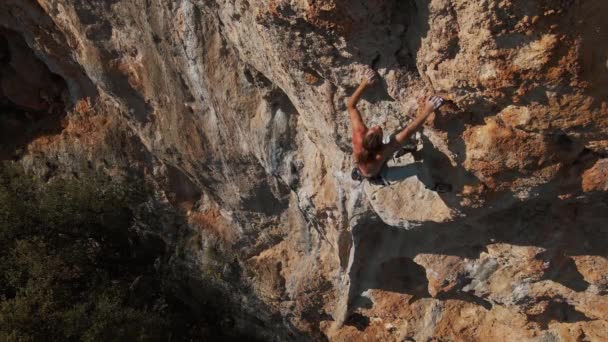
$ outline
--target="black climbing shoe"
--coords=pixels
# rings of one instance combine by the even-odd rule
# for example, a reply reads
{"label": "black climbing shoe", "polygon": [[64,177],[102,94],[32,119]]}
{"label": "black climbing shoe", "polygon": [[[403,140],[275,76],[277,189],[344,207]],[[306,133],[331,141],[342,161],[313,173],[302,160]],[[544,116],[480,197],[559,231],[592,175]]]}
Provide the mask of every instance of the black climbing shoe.
{"label": "black climbing shoe", "polygon": [[391,185],[379,174],[374,177],[368,178],[367,179],[370,184],[378,186],[384,186]]}
{"label": "black climbing shoe", "polygon": [[432,189],[432,190],[437,192],[438,193],[447,193],[452,191],[453,189],[452,185],[447,183],[435,183],[435,184]]}
{"label": "black climbing shoe", "polygon": [[356,181],[360,181],[359,182],[363,180],[363,177],[360,172],[358,168],[356,167],[354,168],[353,168],[351,172],[351,176],[352,180]]}

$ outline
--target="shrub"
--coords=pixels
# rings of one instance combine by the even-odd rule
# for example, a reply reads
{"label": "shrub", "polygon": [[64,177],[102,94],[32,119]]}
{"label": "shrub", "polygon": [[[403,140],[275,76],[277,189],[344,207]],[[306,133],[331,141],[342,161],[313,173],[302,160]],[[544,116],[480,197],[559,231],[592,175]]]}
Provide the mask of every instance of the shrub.
{"label": "shrub", "polygon": [[[182,323],[169,321],[153,304],[162,299],[161,281],[155,273],[153,263],[159,255],[151,255],[145,261],[135,257],[133,242],[136,232],[132,229],[134,221],[133,209],[147,200],[149,195],[142,183],[113,179],[97,174],[86,175],[78,179],[61,179],[45,183],[25,173],[17,165],[6,163],[0,169],[0,341],[69,340],[168,340],[172,334],[171,327]],[[133,289],[133,283],[143,275],[150,279],[150,292],[139,295]]]}

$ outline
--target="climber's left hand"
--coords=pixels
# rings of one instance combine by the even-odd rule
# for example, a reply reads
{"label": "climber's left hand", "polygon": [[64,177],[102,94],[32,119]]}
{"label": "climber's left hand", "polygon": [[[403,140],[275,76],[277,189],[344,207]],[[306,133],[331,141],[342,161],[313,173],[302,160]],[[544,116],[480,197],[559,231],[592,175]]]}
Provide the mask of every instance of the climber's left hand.
{"label": "climber's left hand", "polygon": [[365,81],[367,85],[373,85],[377,83],[377,75],[375,71],[371,69],[368,69],[365,73],[364,77],[364,81]]}

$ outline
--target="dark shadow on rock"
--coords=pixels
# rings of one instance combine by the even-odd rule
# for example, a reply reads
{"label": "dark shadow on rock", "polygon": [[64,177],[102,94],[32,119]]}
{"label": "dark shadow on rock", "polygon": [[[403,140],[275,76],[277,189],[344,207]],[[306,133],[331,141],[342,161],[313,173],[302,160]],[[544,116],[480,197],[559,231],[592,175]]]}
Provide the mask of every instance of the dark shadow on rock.
{"label": "dark shadow on rock", "polygon": [[[452,222],[439,223],[427,222],[408,230],[387,225],[378,217],[365,218],[352,228],[354,254],[350,271],[351,283],[350,293],[355,296],[371,288],[425,296],[419,289],[427,285],[427,279],[422,277],[422,269],[410,267],[413,259],[419,254],[453,255],[461,258],[478,259],[482,251],[487,250],[487,246],[502,243],[518,246],[533,246],[545,249],[538,257],[550,263],[544,274],[539,274],[539,279],[550,279],[576,291],[585,291],[589,285],[577,268],[571,257],[581,255],[608,256],[607,237],[608,208],[605,192],[588,193],[586,199],[535,198],[500,208],[485,208],[490,213],[483,217],[458,219]],[[439,299],[459,299],[489,308],[492,304],[485,299],[460,290],[466,284],[460,284],[457,288],[447,293],[438,295]],[[568,311],[568,304],[554,304],[565,320],[574,321],[585,318],[575,311]]]}
{"label": "dark shadow on rock", "polygon": [[354,310],[361,308],[365,309],[369,309],[373,307],[373,303],[370,298],[369,298],[362,295],[354,298],[351,302],[351,308]]}
{"label": "dark shadow on rock", "polygon": [[538,300],[549,300],[548,304],[541,314],[527,314],[528,320],[538,323],[543,330],[548,329],[550,322],[555,321],[562,323],[572,323],[593,321],[583,313],[579,311],[572,305],[565,302],[563,298],[553,298],[543,297]]}
{"label": "dark shadow on rock", "polygon": [[383,178],[390,183],[399,182],[413,176],[417,176],[424,184],[430,183],[430,179],[426,179],[428,178],[423,175],[424,166],[422,162],[415,162],[410,164],[401,166],[389,166],[386,171],[383,175]]}
{"label": "dark shadow on rock", "polygon": [[369,88],[362,96],[365,100],[371,103],[382,102],[384,101],[389,102],[394,102],[395,100],[388,94],[387,89],[386,81],[383,79],[379,79],[379,84]]}
{"label": "dark shadow on rock", "polygon": [[[386,101],[387,102],[392,102],[396,101],[387,93],[386,86],[380,86],[387,83],[383,80],[378,80],[379,85],[370,86],[366,90],[362,95],[361,98],[370,103],[374,104],[374,103]],[[356,89],[356,87],[346,87],[346,94],[352,94]]]}
{"label": "dark shadow on rock", "polygon": [[551,90],[545,85],[540,85],[527,92],[522,100],[523,104],[534,104],[549,105],[549,99],[547,93]]}
{"label": "dark shadow on rock", "polygon": [[[435,236],[436,232],[430,232],[426,234],[420,231],[410,231],[385,225],[378,217],[366,220],[353,228],[355,254],[350,273],[351,282],[349,307],[352,311],[360,294],[370,289],[377,289],[411,295],[410,303],[422,298],[430,298],[425,268],[414,262],[413,258],[418,254],[423,252],[423,245],[432,245],[435,241],[437,246],[441,246],[440,241],[446,236]],[[480,305],[486,308],[491,307],[490,303],[483,299],[459,290],[466,284],[464,283],[456,289],[442,295],[439,299],[456,299]],[[463,247],[463,241],[454,243],[460,251],[467,255],[472,256],[479,252],[477,246]],[[447,246],[446,251],[438,254],[448,254],[453,246]]]}
{"label": "dark shadow on rock", "polygon": [[31,142],[39,137],[60,134],[64,127],[62,122],[65,115],[65,108],[64,99],[67,95],[67,85],[63,78],[51,72],[47,66],[40,60],[18,32],[7,29],[0,28],[0,160],[13,159],[18,159],[24,148]]}
{"label": "dark shadow on rock", "polygon": [[448,149],[454,154],[457,165],[462,166],[466,159],[466,145],[463,138],[463,134],[467,128],[467,125],[474,124],[481,124],[481,122],[475,122],[474,117],[471,113],[465,113],[454,103],[452,101],[446,100],[444,105],[440,108],[435,117],[433,124],[434,128],[442,132],[447,132]]}
{"label": "dark shadow on rock", "polygon": [[144,123],[150,121],[150,113],[152,112],[152,108],[138,91],[134,89],[129,80],[128,76],[118,69],[110,69],[106,70],[108,77],[110,89],[109,90],[116,96],[125,100],[130,115],[140,123]]}
{"label": "dark shadow on rock", "polygon": [[200,195],[200,189],[185,172],[177,167],[166,164],[167,174],[167,196],[170,202],[175,206],[184,206],[189,209],[196,201]]}
{"label": "dark shadow on rock", "polygon": [[[162,284],[162,290],[171,294],[166,298],[170,304],[178,304],[193,322],[206,322],[210,328],[211,340],[216,341],[267,341],[271,340],[292,341],[324,340],[317,333],[302,332],[276,310],[270,307],[246,284],[247,272],[242,267],[244,258],[237,251],[242,250],[217,239],[214,250],[214,257],[220,266],[209,266],[199,259],[194,262],[190,258],[178,257],[170,252],[180,248],[185,253],[198,253],[200,247],[187,242],[194,237],[201,239],[199,232],[188,228],[187,218],[170,206],[163,215],[170,215],[171,228],[179,232],[180,238],[169,241],[171,245],[166,245],[159,235],[154,236],[143,235],[137,239],[133,239],[133,243],[141,249],[145,243],[146,249],[138,253],[139,258],[148,258],[150,264],[150,250],[158,250],[163,246],[165,251],[162,260],[154,261],[155,270],[166,277]],[[167,225],[163,219],[154,220],[158,226],[149,228],[161,233],[154,234],[166,234]],[[218,274],[211,276],[205,271],[208,266]],[[166,210],[150,209],[154,214]],[[247,298],[246,303],[241,302],[241,298]],[[213,335],[216,331],[221,334],[217,336]]]}
{"label": "dark shadow on rock", "polygon": [[407,29],[405,34],[406,38],[406,47],[415,57],[418,52],[422,44],[422,38],[426,37],[427,34],[430,29],[429,22],[430,13],[429,8],[429,0],[410,0],[405,2],[409,5],[410,9],[407,21]]}
{"label": "dark shadow on rock", "polygon": [[[118,0],[109,0],[94,3],[86,2],[75,3],[74,8],[84,27],[86,36],[97,43],[96,45],[103,60],[102,66],[105,72],[105,79],[108,86],[108,91],[118,98],[123,99],[129,111],[127,114],[136,120],[140,123],[145,123],[151,120],[150,115],[153,109],[138,89],[135,88],[142,85],[134,84],[135,80],[129,77],[129,72],[128,70],[131,66],[122,61],[123,55],[120,55],[117,51],[110,48],[105,42],[111,38],[113,29],[112,24],[108,19],[105,19],[104,13],[113,13],[112,5]],[[128,53],[133,55],[137,53],[137,49],[133,47]]]}
{"label": "dark shadow on rock", "polygon": [[[421,156],[423,163],[427,169],[432,183],[433,183],[432,188],[438,183],[450,184],[452,187],[452,191],[457,193],[462,190],[463,185],[459,178],[461,178],[460,174],[466,172],[461,166],[457,167],[453,166],[449,158],[443,153],[434,147],[428,138],[424,135],[422,135],[423,145],[422,151],[418,152]],[[441,198],[450,206],[458,205],[458,203],[450,200],[447,196]],[[432,184],[426,184],[428,188]]]}
{"label": "dark shadow on rock", "polygon": [[542,278],[542,280],[551,280],[561,284],[575,291],[580,292],[587,290],[590,284],[584,279],[583,275],[579,272],[573,259],[563,254],[563,250],[554,250],[550,252],[548,251],[539,254],[535,258],[548,262],[549,266]]}
{"label": "dark shadow on rock", "polygon": [[[346,230],[341,230],[339,233],[337,243],[338,251],[338,255],[340,262],[341,270],[345,270],[348,266],[350,250],[352,246],[352,238],[350,233]],[[343,225],[346,227],[348,224],[348,222],[344,222]],[[343,216],[346,218],[346,215]]]}
{"label": "dark shadow on rock", "polygon": [[[259,212],[271,216],[278,215],[286,209],[289,203],[281,200],[270,190],[270,186],[267,179],[264,178],[247,192],[243,194],[241,204],[241,209],[248,211]],[[281,186],[282,193],[286,193],[288,189],[281,184],[277,183],[280,188]]]}
{"label": "dark shadow on rock", "polygon": [[344,324],[348,326],[352,326],[356,328],[357,330],[362,331],[366,329],[369,326],[370,320],[369,318],[359,313],[354,313],[350,315],[349,315],[345,321]]}
{"label": "dark shadow on rock", "polygon": [[[465,185],[476,185],[481,182],[471,173],[465,169],[460,163],[454,166],[448,157],[442,152],[434,147],[428,138],[424,135],[422,135],[423,146],[422,150],[412,153],[416,162],[407,165],[397,166],[388,166],[382,175],[385,181],[390,185],[414,176],[430,190],[436,191],[447,206],[457,210],[462,210],[459,194]],[[461,142],[462,153],[460,155],[464,154],[464,142]]]}
{"label": "dark shadow on rock", "polygon": [[[584,87],[585,93],[595,98],[594,105],[595,108],[600,108],[602,102],[605,103],[608,96],[608,72],[606,72],[606,62],[608,58],[608,22],[605,18],[605,13],[608,13],[608,2],[604,1],[562,1],[560,5],[565,12],[560,18],[560,22],[556,26],[559,33],[569,37],[578,38],[580,57],[578,61],[580,64],[580,77],[587,83]],[[585,18],[583,21],[578,18]]]}
{"label": "dark shadow on rock", "polygon": [[428,284],[425,268],[415,263],[411,258],[400,257],[385,261],[379,265],[379,269],[375,280],[375,284],[369,284],[370,288],[380,288],[387,291],[410,294],[418,298],[429,297]]}
{"label": "dark shadow on rock", "polygon": [[493,306],[490,302],[482,298],[470,293],[461,291],[451,291],[446,293],[442,293],[438,294],[436,298],[443,301],[448,300],[458,300],[466,302],[475,304],[481,306],[487,310],[491,310]]}
{"label": "dark shadow on rock", "polygon": [[503,34],[496,37],[495,41],[497,48],[504,49],[511,49],[520,48],[527,44],[528,44],[538,38],[534,36],[527,36],[522,33],[510,33],[508,34]]}

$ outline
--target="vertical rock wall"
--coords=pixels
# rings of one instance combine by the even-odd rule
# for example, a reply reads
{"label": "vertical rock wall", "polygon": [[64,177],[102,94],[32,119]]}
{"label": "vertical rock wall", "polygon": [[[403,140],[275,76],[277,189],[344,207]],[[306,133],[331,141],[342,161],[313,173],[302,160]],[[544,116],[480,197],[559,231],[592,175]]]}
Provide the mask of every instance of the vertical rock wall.
{"label": "vertical rock wall", "polygon": [[[200,237],[191,251],[193,263],[205,263],[206,243],[212,236],[230,251],[244,272],[236,282],[248,285],[252,291],[233,293],[249,312],[258,312],[270,335],[280,324],[286,332],[281,338],[399,340],[456,339],[473,340],[597,340],[606,339],[608,309],[605,247],[608,127],[608,27],[602,15],[608,11],[603,1],[444,0],[310,1],[212,0],[141,1],[7,0],[0,4],[0,33],[21,39],[50,73],[65,83],[62,101],[66,107],[61,133],[53,132],[30,140],[21,162],[47,177],[93,165],[115,173],[126,165],[154,183],[166,200],[182,211]],[[436,92],[451,101],[423,128],[421,151],[390,163],[389,185],[381,187],[351,181],[350,130],[344,103],[368,65],[379,71],[382,82],[365,96],[361,106],[367,123],[383,125],[388,132],[405,125],[416,112],[419,96]],[[4,89],[2,95],[13,105],[24,106]],[[451,192],[436,192],[437,183],[450,183]],[[11,65],[22,56],[11,55]]]}

